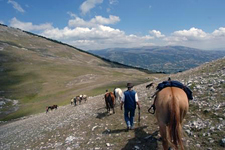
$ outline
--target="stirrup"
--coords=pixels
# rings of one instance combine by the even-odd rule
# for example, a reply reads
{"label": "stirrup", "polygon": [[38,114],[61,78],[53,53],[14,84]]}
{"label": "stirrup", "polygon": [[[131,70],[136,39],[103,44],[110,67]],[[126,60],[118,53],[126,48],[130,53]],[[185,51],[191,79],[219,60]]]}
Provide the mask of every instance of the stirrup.
{"label": "stirrup", "polygon": [[[148,110],[149,113],[154,114],[155,114],[155,108],[154,104],[152,105],[151,106]],[[153,108],[153,111],[150,110]]]}

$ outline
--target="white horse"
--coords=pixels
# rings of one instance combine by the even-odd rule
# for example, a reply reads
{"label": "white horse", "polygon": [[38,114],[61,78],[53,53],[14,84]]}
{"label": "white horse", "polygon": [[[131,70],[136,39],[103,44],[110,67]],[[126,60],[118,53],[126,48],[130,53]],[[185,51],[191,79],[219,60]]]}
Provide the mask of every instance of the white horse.
{"label": "white horse", "polygon": [[80,94],[80,99],[83,100],[85,100],[86,103],[87,99],[87,95],[82,94],[81,96]]}
{"label": "white horse", "polygon": [[72,98],[71,101],[71,106],[74,102],[74,98]]}
{"label": "white horse", "polygon": [[124,95],[122,90],[119,88],[115,88],[114,90],[114,94],[116,99],[116,103],[120,103],[123,96]]}

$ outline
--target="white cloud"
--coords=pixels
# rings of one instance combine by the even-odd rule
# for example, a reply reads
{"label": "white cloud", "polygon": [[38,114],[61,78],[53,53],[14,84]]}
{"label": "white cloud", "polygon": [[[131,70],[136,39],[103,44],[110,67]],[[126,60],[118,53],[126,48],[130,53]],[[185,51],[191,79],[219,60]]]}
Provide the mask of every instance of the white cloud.
{"label": "white cloud", "polygon": [[85,27],[94,26],[94,25],[86,21],[81,18],[77,17],[75,17],[75,18],[68,21],[69,28],[70,27]]}
{"label": "white cloud", "polygon": [[165,38],[164,40],[169,42],[172,43],[181,42],[190,41],[188,42],[193,41],[201,41],[208,40],[210,38],[210,34],[209,34],[205,32],[201,29],[195,28],[194,27],[188,30],[182,30],[176,31],[170,36]]}
{"label": "white cloud", "polygon": [[8,3],[13,5],[13,8],[22,13],[26,12],[25,11],[17,2],[12,0],[8,0]]}
{"label": "white cloud", "polygon": [[109,18],[105,18],[101,16],[95,16],[95,18],[91,19],[90,23],[91,22],[95,24],[100,24],[105,25],[110,24],[114,24],[120,21],[120,18],[117,16],[110,15]]}
{"label": "white cloud", "polygon": [[213,38],[225,38],[225,27],[220,27],[219,29],[214,31],[212,34]]}
{"label": "white cloud", "polygon": [[151,42],[152,37],[148,35],[147,36],[127,35],[126,36],[125,32],[118,29],[110,28],[112,27],[101,25],[100,25],[93,27],[89,28],[85,27],[77,27],[73,29],[66,27],[62,29],[61,30],[57,28],[48,30],[46,30],[41,34],[44,36],[58,40],[59,40],[83,49],[85,50],[94,49],[100,49],[114,47],[136,47],[153,45]]}
{"label": "white cloud", "polygon": [[0,20],[0,23],[3,24],[4,24],[4,21]]}
{"label": "white cloud", "polygon": [[108,48],[123,47],[129,48],[136,47],[148,46],[157,45],[161,46],[166,45],[179,45],[197,48],[206,49],[225,48],[225,27],[221,27],[215,30],[211,33],[207,33],[201,29],[195,28],[194,27],[187,30],[179,30],[174,32],[167,36],[156,30],[151,30],[148,35],[143,35],[127,34],[123,31],[119,29],[113,28],[107,25],[116,23],[120,21],[119,17],[115,16],[109,16],[109,18],[105,18],[101,16],[97,16],[93,18],[88,21],[86,21],[74,14],[69,13],[73,19],[69,20],[68,24],[69,25],[61,29],[55,28],[49,23],[35,25],[30,22],[24,22],[20,21],[15,18],[11,19],[10,26],[22,29],[28,31],[37,31],[40,35],[67,43],[84,50],[92,50]]}
{"label": "white cloud", "polygon": [[162,38],[166,36],[160,33],[162,32],[155,30],[151,30],[153,31],[149,31],[150,35],[155,36],[153,37]]}
{"label": "white cloud", "polygon": [[77,18],[77,15],[71,12],[67,12],[67,14],[71,15],[70,16],[75,18],[76,16]]}
{"label": "white cloud", "polygon": [[86,21],[81,18],[78,17],[73,14],[70,16],[72,16],[75,18],[70,20],[69,21],[68,23],[69,27],[94,27],[98,25],[105,25],[114,24],[120,21],[120,18],[118,16],[114,16],[110,15],[109,18],[105,18],[101,16],[95,16],[95,18],[93,18],[89,21]]}
{"label": "white cloud", "polygon": [[12,27],[19,28],[26,31],[40,31],[49,29],[53,28],[51,24],[49,23],[42,24],[38,25],[34,25],[30,22],[22,22],[18,20],[14,17],[14,18],[10,20],[10,26]]}
{"label": "white cloud", "polygon": [[114,29],[110,27],[101,25],[91,28],[81,27],[77,27],[73,29],[66,27],[60,30],[61,29],[56,28],[48,30],[45,30],[42,34],[45,36],[52,38],[56,38],[60,40],[66,39],[66,40],[70,39],[83,40],[104,39],[108,39],[112,37],[115,37],[124,36],[124,32],[117,29]]}
{"label": "white cloud", "polygon": [[185,37],[188,39],[186,40],[193,40],[191,39],[198,40],[204,39],[208,37],[208,34],[203,31],[204,30],[199,29],[192,27],[194,28],[192,28],[188,30],[186,30],[176,31],[172,34],[177,37],[182,37],[180,38]]}
{"label": "white cloud", "polygon": [[220,27],[220,28],[211,33],[207,33],[201,29],[195,28],[194,27],[187,30],[182,30],[176,31],[171,34],[172,35],[164,38],[164,39],[167,43],[168,44],[176,45],[180,45],[197,48],[204,49],[211,49],[223,47],[225,48],[225,43],[222,41],[225,41],[225,29],[224,27]]}
{"label": "white cloud", "polygon": [[102,0],[87,0],[81,4],[80,9],[82,14],[84,15],[88,12],[98,4],[100,4],[104,1]]}
{"label": "white cloud", "polygon": [[109,4],[111,5],[115,5],[119,3],[119,1],[117,0],[109,0]]}

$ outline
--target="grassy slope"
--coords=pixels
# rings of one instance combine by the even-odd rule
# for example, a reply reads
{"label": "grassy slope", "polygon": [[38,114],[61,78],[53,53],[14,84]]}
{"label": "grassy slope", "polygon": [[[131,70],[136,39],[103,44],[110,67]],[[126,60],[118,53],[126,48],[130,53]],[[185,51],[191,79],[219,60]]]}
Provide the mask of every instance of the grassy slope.
{"label": "grassy slope", "polygon": [[[151,104],[153,99],[149,100],[154,93],[153,89],[148,90],[144,87],[147,83],[133,87],[138,93],[141,105],[141,122],[139,126],[138,121],[138,112],[136,109],[135,126],[135,130],[127,132],[125,131],[126,125],[125,125],[123,113],[118,106],[115,108],[116,114],[110,115],[107,113],[103,103],[98,103],[98,108],[96,113],[90,114],[88,112],[89,117],[81,121],[74,121],[70,127],[66,126],[57,131],[64,136],[54,136],[57,134],[55,130],[48,133],[48,136],[35,144],[34,144],[32,148],[40,147],[41,142],[48,144],[53,142],[53,149],[56,140],[58,143],[63,142],[62,147],[70,147],[74,148],[78,145],[78,149],[117,149],[130,150],[134,149],[149,150],[149,149],[154,150],[163,149],[161,140],[159,134],[159,130],[155,116],[148,113],[148,109]],[[198,83],[193,81],[204,82],[201,87],[208,87],[209,84],[215,80],[225,80],[225,75],[218,73],[225,68],[225,58],[211,63],[206,64],[194,69],[177,74],[171,75],[171,79],[180,81],[186,84],[188,81],[192,81],[197,84],[191,86],[195,100],[189,101],[189,110],[185,118],[183,125],[184,138],[183,138],[185,149],[190,150],[194,150],[199,149],[204,150],[208,149],[219,150],[225,149],[220,144],[220,140],[224,137],[225,133],[224,126],[221,126],[221,130],[217,130],[217,126],[223,122],[218,118],[223,118],[224,122],[224,106],[217,110],[211,108],[225,101],[224,93],[225,89],[224,84],[219,85],[215,92],[210,93],[214,95],[208,95],[209,89],[199,90],[195,90]],[[67,136],[82,137],[82,140],[74,140],[71,145],[66,145],[64,142]],[[192,123],[200,119],[203,121],[206,126],[201,129],[194,127],[202,125],[198,124],[192,127],[192,125]],[[167,79],[167,77],[156,80],[157,83]],[[88,108],[83,107],[83,112],[87,113]],[[198,105],[202,103],[207,104],[201,108]],[[188,129],[193,134],[188,135],[186,131]],[[70,106],[75,110],[77,107]],[[218,84],[213,84],[213,86],[218,86]],[[192,128],[187,127],[188,124]],[[215,96],[214,100],[211,99]],[[103,99],[99,99],[100,102]],[[91,101],[87,102],[91,104]]]}
{"label": "grassy slope", "polygon": [[[62,105],[68,104],[71,98],[80,94],[88,94],[90,97],[104,92],[106,88],[111,88],[118,86],[124,86],[126,82],[130,81],[132,82],[141,83],[145,82],[150,75],[134,69],[126,69],[118,65],[117,66],[90,55],[67,46],[63,45],[32,35],[30,35],[21,31],[11,28],[0,26],[0,46],[4,48],[0,52],[1,62],[0,67],[2,71],[0,71],[1,78],[0,81],[0,91],[5,91],[0,93],[0,97],[2,97],[19,100],[20,109],[17,111],[6,116],[0,116],[1,120],[7,120],[44,111],[46,106],[55,104]],[[130,75],[134,73],[135,71],[135,75]]]}

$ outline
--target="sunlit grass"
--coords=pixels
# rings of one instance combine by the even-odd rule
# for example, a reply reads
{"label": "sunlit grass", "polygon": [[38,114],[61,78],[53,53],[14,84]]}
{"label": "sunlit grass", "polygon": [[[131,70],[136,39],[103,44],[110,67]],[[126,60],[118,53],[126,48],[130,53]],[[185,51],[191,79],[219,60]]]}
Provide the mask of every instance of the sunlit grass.
{"label": "sunlit grass", "polygon": [[3,97],[14,100],[18,100],[19,110],[0,119],[1,120],[8,120],[45,111],[46,105],[51,105],[56,104],[61,106],[64,105],[69,104],[70,99],[77,95],[84,94],[91,96],[95,96],[104,93],[106,89],[112,91],[116,87],[125,88],[127,82],[132,82],[135,84],[145,83],[149,77],[155,76],[156,75],[149,74],[117,64],[101,59],[57,42],[48,40],[32,35],[28,35],[19,30],[18,35],[22,36],[23,38],[16,37],[7,33],[0,33],[5,35],[0,37],[0,41],[9,45],[2,51],[0,51],[0,69],[4,70],[0,72],[0,96]]}

